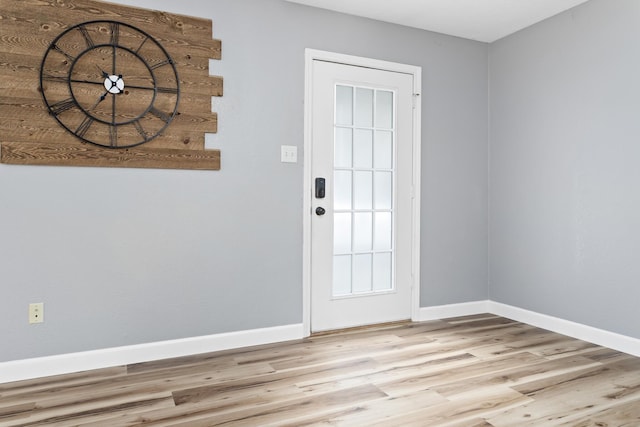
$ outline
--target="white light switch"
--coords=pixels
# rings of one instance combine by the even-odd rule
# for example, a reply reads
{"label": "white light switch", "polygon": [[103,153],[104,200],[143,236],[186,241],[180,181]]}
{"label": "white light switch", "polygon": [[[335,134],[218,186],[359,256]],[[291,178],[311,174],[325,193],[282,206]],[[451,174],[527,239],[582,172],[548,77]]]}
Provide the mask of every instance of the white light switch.
{"label": "white light switch", "polygon": [[297,163],[297,146],[287,146],[283,145],[282,147],[281,145],[281,162],[286,163]]}

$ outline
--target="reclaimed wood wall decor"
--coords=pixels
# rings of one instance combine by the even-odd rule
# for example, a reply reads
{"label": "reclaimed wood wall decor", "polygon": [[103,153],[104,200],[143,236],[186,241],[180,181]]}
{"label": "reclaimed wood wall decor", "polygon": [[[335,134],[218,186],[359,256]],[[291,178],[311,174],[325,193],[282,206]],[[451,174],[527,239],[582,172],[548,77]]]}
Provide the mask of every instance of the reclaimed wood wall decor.
{"label": "reclaimed wood wall decor", "polygon": [[[96,0],[0,0],[0,162],[10,164],[220,170],[220,150],[205,149],[205,133],[217,132],[217,115],[211,111],[211,96],[222,96],[223,78],[209,75],[209,60],[221,58],[221,41],[212,38],[212,24],[210,20],[113,4]],[[149,58],[153,49],[168,54],[156,64]],[[133,63],[123,78],[119,69],[128,56]],[[61,66],[59,74],[48,69],[56,64]],[[57,101],[56,93],[67,91],[68,103],[63,94]],[[140,141],[125,139],[127,133]],[[159,105],[170,105],[164,113]],[[106,87],[113,79],[112,88]]]}

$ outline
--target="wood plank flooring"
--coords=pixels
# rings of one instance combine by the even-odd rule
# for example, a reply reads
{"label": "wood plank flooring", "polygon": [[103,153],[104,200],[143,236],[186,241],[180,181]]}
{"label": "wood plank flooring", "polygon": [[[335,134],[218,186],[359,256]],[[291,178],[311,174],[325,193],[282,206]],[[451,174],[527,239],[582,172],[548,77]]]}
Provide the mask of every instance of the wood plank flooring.
{"label": "wood plank flooring", "polygon": [[640,359],[632,356],[493,315],[487,314],[420,323],[393,324],[317,336],[297,341],[132,365],[0,385],[0,426],[234,426],[341,426],[504,427],[509,426],[640,427]]}

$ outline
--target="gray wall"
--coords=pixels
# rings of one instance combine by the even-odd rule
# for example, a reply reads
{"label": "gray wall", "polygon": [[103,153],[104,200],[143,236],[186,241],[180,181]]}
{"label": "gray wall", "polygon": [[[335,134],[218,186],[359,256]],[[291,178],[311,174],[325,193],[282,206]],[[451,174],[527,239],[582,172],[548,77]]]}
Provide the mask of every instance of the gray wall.
{"label": "gray wall", "polygon": [[[302,322],[302,161],[295,165],[279,163],[280,145],[296,145],[303,156],[304,49],[308,47],[423,66],[422,287],[422,306],[427,306],[487,299],[487,45],[455,38],[296,5],[279,0],[207,0],[178,2],[166,0],[122,0],[123,3],[213,19],[215,36],[223,40],[223,60],[213,62],[212,73],[225,76],[225,95],[213,101],[220,120],[219,133],[209,138],[209,144],[222,150],[222,171],[216,172],[14,166],[0,166],[0,361],[18,359]],[[45,302],[45,324],[27,325],[27,305],[31,302]]]}
{"label": "gray wall", "polygon": [[640,298],[640,95],[640,56],[639,52],[640,4],[637,0],[593,0],[574,9],[490,45],[490,299],[639,338],[638,305]]}

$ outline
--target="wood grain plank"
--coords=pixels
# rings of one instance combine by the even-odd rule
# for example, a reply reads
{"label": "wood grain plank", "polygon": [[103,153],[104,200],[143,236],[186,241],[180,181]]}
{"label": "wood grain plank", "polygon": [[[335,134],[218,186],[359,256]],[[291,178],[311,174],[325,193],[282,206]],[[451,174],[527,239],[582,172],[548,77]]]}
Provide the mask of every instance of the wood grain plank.
{"label": "wood grain plank", "polygon": [[569,421],[565,421],[557,425],[560,427],[605,427],[609,426],[624,427],[631,427],[640,426],[640,404],[636,401],[630,401],[616,404],[606,409],[584,416],[579,417]]}
{"label": "wood grain plank", "polygon": [[[449,369],[440,369],[438,365],[426,364],[419,369],[398,378],[383,379],[379,381],[374,378],[374,383],[378,385],[382,390],[391,395],[400,394],[405,394],[413,390],[418,390],[424,388],[430,388],[436,390],[441,386],[460,381],[469,380],[488,373],[495,374],[523,364],[534,363],[540,360],[536,356],[524,353],[514,357],[507,357],[497,358],[490,361],[483,361],[472,356],[468,359],[468,363],[460,363],[453,366]],[[467,391],[468,388],[456,393],[448,393],[442,395],[452,398]]]}
{"label": "wood grain plank", "polygon": [[[44,0],[1,0],[0,16],[7,22],[16,21],[26,24],[40,24],[31,26],[33,33],[49,34],[50,40],[68,26],[92,20],[116,20],[133,25],[151,34],[162,43],[167,45],[167,49],[191,46],[210,49],[214,59],[219,59],[220,41],[212,38],[212,21],[195,17],[153,10],[137,8],[103,1],[79,0],[50,1]],[[180,34],[180,40],[174,38],[174,34]]]}
{"label": "wood grain plank", "polygon": [[142,148],[135,148],[123,150],[111,150],[96,148],[87,144],[77,145],[40,143],[36,144],[3,142],[0,148],[0,161],[7,164],[22,165],[39,165],[121,167],[146,168],[186,169],[205,170],[220,170],[220,150],[184,150],[162,149],[146,150]]}
{"label": "wood grain plank", "polygon": [[47,412],[41,412],[34,411],[29,418],[22,420],[20,426],[26,427],[35,426],[63,426],[76,425],[78,419],[90,420],[92,424],[96,425],[99,420],[112,417],[114,413],[123,412],[135,413],[144,409],[156,409],[172,407],[173,403],[170,397],[164,396],[149,396],[148,398],[137,400],[125,397],[121,399],[115,399],[112,401],[103,401],[99,403],[74,405],[71,409],[69,406],[57,408],[55,410]]}
{"label": "wood grain plank", "polygon": [[482,419],[471,419],[465,420],[461,422],[446,423],[443,427],[495,427],[487,421]]}
{"label": "wood grain plank", "polygon": [[15,405],[8,405],[4,404],[0,409],[0,425],[11,423],[19,423],[32,416],[37,407],[35,402],[31,402],[23,403],[22,402]]}
{"label": "wood grain plank", "polygon": [[447,400],[434,391],[428,389],[419,391],[406,395],[377,399],[373,401],[351,406],[336,412],[324,413],[321,415],[314,415],[310,414],[301,417],[293,422],[285,421],[282,427],[298,427],[320,425],[327,425],[350,426],[357,427],[366,426],[374,422],[384,422],[397,415],[413,411],[417,407],[428,407],[440,404],[445,403]]}
{"label": "wood grain plank", "polygon": [[[551,378],[581,370],[600,367],[601,363],[579,356],[558,360],[548,360],[539,358],[531,360],[527,359],[519,359],[526,352],[513,356],[506,356],[515,362],[513,367],[506,367],[506,369],[483,373],[479,376],[463,377],[457,380],[453,379],[443,384],[437,384],[432,388],[438,391],[441,395],[449,397],[464,393],[470,388],[477,389],[499,385],[514,386],[532,382],[544,378]],[[523,362],[517,363],[518,359]]]}
{"label": "wood grain plank", "polygon": [[220,384],[174,391],[173,395],[176,405],[201,402],[205,400],[214,399],[225,393],[232,393],[238,391],[251,394],[268,386],[270,390],[280,387],[287,387],[292,384],[299,386],[306,382],[313,382],[321,379],[335,377],[348,377],[357,376],[370,371],[376,367],[377,363],[369,358],[361,358],[347,362],[335,362],[314,366],[304,367],[293,372],[279,372],[233,381],[226,381]]}
{"label": "wood grain plank", "polygon": [[384,393],[371,384],[361,386],[290,401],[283,404],[277,403],[262,407],[247,408],[237,411],[196,420],[192,420],[175,424],[176,427],[217,426],[251,427],[259,426],[277,425],[308,416],[311,410],[317,413],[329,413],[337,408],[343,408],[351,406],[355,402],[367,402],[387,397]]}
{"label": "wood grain plank", "polygon": [[[491,423],[497,426],[502,426],[518,424],[523,426],[538,425],[543,422],[552,426],[554,422],[566,422],[582,411],[589,413],[598,412],[611,406],[612,402],[638,401],[640,397],[637,387],[640,376],[640,372],[626,373],[610,368],[605,365],[540,380],[513,387],[513,389],[527,395],[533,399],[532,403],[515,408],[489,419]],[[625,393],[620,393],[622,388]]]}
{"label": "wood grain plank", "polygon": [[123,377],[127,374],[127,370],[125,366],[114,367],[80,372],[21,381],[5,383],[0,383],[0,405],[7,401],[8,397],[16,395],[32,395],[37,392],[43,390],[72,388],[78,384],[84,383],[88,381],[95,382],[103,381],[105,379],[111,379],[119,377]]}
{"label": "wood grain plank", "polygon": [[[482,390],[481,394],[469,395],[462,399],[426,407],[414,408],[411,412],[394,415],[387,420],[370,423],[369,426],[382,427],[392,425],[442,427],[455,423],[470,423],[474,420],[501,413],[515,407],[519,407],[533,400],[507,387],[497,387],[488,391]],[[489,423],[493,424],[490,418]]]}

